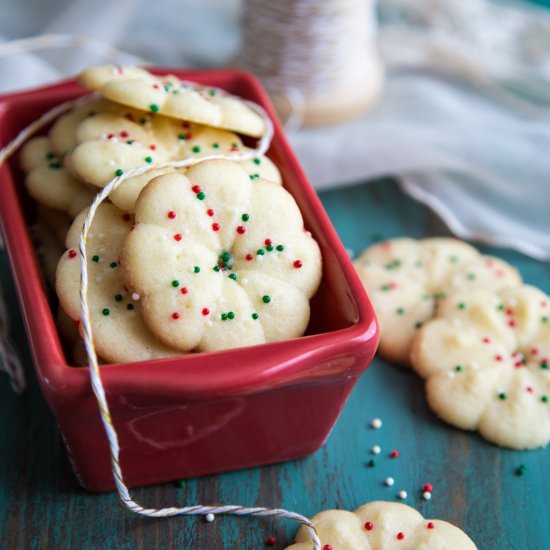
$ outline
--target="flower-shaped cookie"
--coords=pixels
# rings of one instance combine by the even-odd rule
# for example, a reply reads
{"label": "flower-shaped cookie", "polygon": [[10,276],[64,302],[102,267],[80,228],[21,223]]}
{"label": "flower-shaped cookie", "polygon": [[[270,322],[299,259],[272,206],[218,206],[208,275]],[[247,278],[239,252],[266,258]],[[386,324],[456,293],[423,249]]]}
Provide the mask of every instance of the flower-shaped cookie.
{"label": "flower-shaped cookie", "polygon": [[[321,540],[321,549],[326,550],[476,550],[475,544],[462,530],[447,522],[434,519],[424,519],[418,511],[403,504],[379,501],[374,501],[361,506],[353,512],[342,510],[329,510],[321,512],[311,519]],[[298,532],[295,543],[287,547],[287,550],[311,550],[312,546],[311,538],[304,526]]]}
{"label": "flower-shaped cookie", "polygon": [[153,113],[157,113],[179,119],[225,129],[256,137],[261,136],[265,130],[265,125],[261,117],[240,100],[224,93],[217,89],[186,83],[173,76],[157,77],[142,69],[132,67],[100,66],[85,70],[79,77],[79,82],[88,88],[101,93],[105,98],[118,103]]}
{"label": "flower-shaped cookie", "polygon": [[140,294],[145,322],[158,338],[173,347],[183,350],[216,350],[282,340],[303,335],[309,321],[309,298],[316,292],[321,276],[321,256],[317,243],[304,229],[301,214],[292,196],[279,184],[259,179],[251,180],[239,163],[223,160],[198,162],[184,173],[166,174],[151,181],[141,193],[136,204],[136,225],[126,240],[121,257],[126,285]]}
{"label": "flower-shaped cookie", "polygon": [[[99,206],[93,220],[87,244],[89,288],[88,295],[94,340],[98,355],[110,362],[128,362],[173,356],[182,354],[156,340],[144,324],[138,295],[127,290],[122,280],[119,257],[123,243],[132,226],[132,217],[110,204],[105,203]],[[66,243],[68,249],[59,260],[56,277],[56,289],[62,308],[71,319],[78,323],[80,316],[80,263],[78,249],[80,235],[87,211],[83,211],[74,221],[67,236]]]}
{"label": "flower-shaped cookie", "polygon": [[430,238],[417,241],[409,238],[400,238],[382,242],[367,249],[354,263],[360,277],[371,299],[381,327],[380,353],[389,360],[401,363],[407,362],[412,342],[417,330],[428,320],[434,316],[436,305],[452,292],[464,289],[490,288],[497,290],[521,284],[521,279],[516,269],[500,259],[482,255],[474,248],[466,243],[450,238]]}
{"label": "flower-shaped cookie", "polygon": [[415,339],[411,352],[411,363],[415,371],[426,380],[427,399],[432,409],[445,421],[460,428],[479,431],[484,438],[498,445],[519,449],[545,446],[550,440],[550,297],[532,286],[523,285],[499,292],[480,290],[455,294],[439,305],[437,317],[422,328]]}
{"label": "flower-shaped cookie", "polygon": [[[137,122],[128,117],[109,113],[103,113],[84,119],[75,131],[75,139],[78,144],[65,160],[68,169],[78,178],[97,187],[103,187],[116,175],[141,166],[171,160],[178,160],[215,154],[228,154],[248,150],[237,135],[227,131],[175,120],[167,117],[144,114]],[[165,168],[156,170],[130,179],[112,193],[109,197],[115,205],[128,212],[133,212],[136,199],[143,187],[154,177],[174,170]],[[281,183],[280,173],[273,163],[265,156],[240,162],[252,179],[262,178]]]}
{"label": "flower-shaped cookie", "polygon": [[80,211],[91,203],[95,194],[89,189],[70,175],[64,168],[60,160],[53,152],[48,138],[43,136],[29,140],[21,150],[21,164],[26,173],[25,185],[30,196],[40,203],[53,209],[65,211],[72,217],[76,216]]}

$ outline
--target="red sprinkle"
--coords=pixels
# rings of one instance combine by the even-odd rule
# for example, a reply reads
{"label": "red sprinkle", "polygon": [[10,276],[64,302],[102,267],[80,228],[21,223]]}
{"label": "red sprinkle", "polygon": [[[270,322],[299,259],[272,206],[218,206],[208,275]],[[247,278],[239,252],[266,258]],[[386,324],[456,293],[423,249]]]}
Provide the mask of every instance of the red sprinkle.
{"label": "red sprinkle", "polygon": [[532,348],[531,350],[531,354],[533,355],[537,355],[539,352],[538,348]]}
{"label": "red sprinkle", "polygon": [[374,527],[374,524],[372,522],[368,521],[364,524],[364,526],[367,531],[371,531]]}
{"label": "red sprinkle", "polygon": [[181,241],[182,239],[182,235],[178,233],[174,235],[174,239],[177,241]]}
{"label": "red sprinkle", "polygon": [[435,528],[435,524],[432,522],[428,522],[427,527],[429,529],[433,529]]}
{"label": "red sprinkle", "polygon": [[192,187],[192,191],[197,194],[201,192],[201,187],[199,185],[195,185],[193,186]]}
{"label": "red sprinkle", "polygon": [[205,316],[209,315],[210,311],[208,308],[203,308],[202,311],[202,315]]}
{"label": "red sprinkle", "polygon": [[529,386],[525,388],[528,393],[533,393],[533,388]]}
{"label": "red sprinkle", "polygon": [[213,223],[212,226],[213,231],[218,232],[220,228],[220,224],[218,223]]}
{"label": "red sprinkle", "polygon": [[489,344],[491,341],[489,337],[483,337],[482,340],[483,343]]}
{"label": "red sprinkle", "polygon": [[156,149],[156,145],[152,144],[149,147],[149,149],[155,151]]}
{"label": "red sprinkle", "polygon": [[172,210],[170,211],[169,211],[167,215],[169,219],[175,219],[177,214],[176,213],[176,212]]}
{"label": "red sprinkle", "polygon": [[514,314],[514,313],[513,309],[510,309],[510,308],[505,311],[506,315],[510,316]]}
{"label": "red sprinkle", "polygon": [[215,216],[214,215],[214,210],[212,209],[208,209],[206,212],[209,217]]}
{"label": "red sprinkle", "polygon": [[323,550],[333,550],[331,545],[327,544],[323,546]]}
{"label": "red sprinkle", "polygon": [[245,257],[246,261],[252,261],[253,259],[253,255],[249,253]]}
{"label": "red sprinkle", "polygon": [[520,368],[523,367],[523,361],[519,360],[521,361],[517,361],[514,363],[514,367],[516,368]]}
{"label": "red sprinkle", "polygon": [[403,532],[399,532],[396,537],[398,540],[402,540],[406,537],[405,536]]}
{"label": "red sprinkle", "polygon": [[238,225],[236,229],[237,233],[238,233],[242,235],[243,234],[246,232],[246,228],[244,226],[240,225],[239,227]]}
{"label": "red sprinkle", "polygon": [[239,148],[237,147],[231,147],[230,152],[238,152],[239,150]]}
{"label": "red sprinkle", "polygon": [[276,541],[275,537],[269,537],[267,541],[267,544],[271,546],[273,546],[274,545]]}
{"label": "red sprinkle", "polygon": [[508,323],[508,325],[512,328],[516,328],[517,326],[517,322],[514,320],[510,320]]}
{"label": "red sprinkle", "polygon": [[499,362],[503,360],[503,359],[502,355],[499,354],[494,357],[495,361],[499,361]]}
{"label": "red sprinkle", "polygon": [[432,492],[433,486],[432,488],[432,484],[425,484],[423,490],[424,488],[424,491]]}
{"label": "red sprinkle", "polygon": [[294,268],[298,269],[302,267],[303,264],[301,260],[295,260],[293,263]]}
{"label": "red sprinkle", "polygon": [[172,315],[172,319],[177,320],[180,318],[180,314],[178,312],[174,312]]}
{"label": "red sprinkle", "polygon": [[77,256],[77,252],[75,250],[71,249],[70,251],[69,249],[68,256],[70,258],[75,258]]}
{"label": "red sprinkle", "polygon": [[127,131],[122,131],[120,134],[121,137],[123,138],[127,138],[129,135]]}
{"label": "red sprinkle", "polygon": [[397,450],[393,450],[390,454],[390,457],[393,458],[397,458],[399,456],[399,452]]}
{"label": "red sprinkle", "polygon": [[79,328],[80,324],[80,320],[78,319],[74,321],[74,324],[76,328]]}
{"label": "red sprinkle", "polygon": [[112,133],[110,133],[107,135],[107,139],[111,139],[115,137],[116,136]]}
{"label": "red sprinkle", "polygon": [[126,213],[124,215],[123,213],[122,219],[125,221],[129,221],[130,219],[130,215]]}
{"label": "red sprinkle", "polygon": [[157,85],[156,83],[151,86],[155,89],[159,89],[158,83]]}
{"label": "red sprinkle", "polygon": [[182,295],[183,293],[184,295],[188,293],[188,289],[187,287],[183,287],[183,289],[182,287],[180,291]]}
{"label": "red sprinkle", "polygon": [[268,246],[272,244],[272,240],[270,239],[265,239],[264,243],[265,243],[266,246]]}

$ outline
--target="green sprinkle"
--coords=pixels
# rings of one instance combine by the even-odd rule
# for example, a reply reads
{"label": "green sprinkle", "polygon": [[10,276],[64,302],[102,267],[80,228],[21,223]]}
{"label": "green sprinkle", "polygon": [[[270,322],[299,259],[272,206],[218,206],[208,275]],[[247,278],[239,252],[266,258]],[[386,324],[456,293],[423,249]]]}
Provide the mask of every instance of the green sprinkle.
{"label": "green sprinkle", "polygon": [[388,263],[384,266],[386,270],[391,270],[400,266],[401,265],[401,261],[396,259]]}
{"label": "green sprinkle", "polygon": [[461,365],[456,365],[454,368],[455,371],[458,372],[462,372],[463,368]]}
{"label": "green sprinkle", "polygon": [[221,320],[223,321],[227,320],[227,316],[228,317],[226,313],[222,313],[224,314],[221,314]]}
{"label": "green sprinkle", "polygon": [[202,192],[199,192],[196,196],[198,200],[204,200],[205,196],[205,193],[201,191]]}
{"label": "green sprinkle", "polygon": [[264,255],[265,253],[266,252],[262,249],[258,249],[257,251],[257,255]]}
{"label": "green sprinkle", "polygon": [[129,145],[131,145],[135,142],[132,140],[128,140],[125,142]]}
{"label": "green sprinkle", "polygon": [[235,317],[235,313],[231,311],[227,313],[227,318],[231,320],[233,320]]}
{"label": "green sprinkle", "polygon": [[179,135],[178,133],[178,139],[182,141],[185,141],[187,139],[185,134],[180,133]]}
{"label": "green sprinkle", "polygon": [[237,280],[237,275],[234,273],[233,273],[229,275],[229,278],[235,281]]}
{"label": "green sprinkle", "polygon": [[147,118],[143,117],[142,116],[139,120],[139,123],[143,125],[147,123]]}
{"label": "green sprinkle", "polygon": [[95,254],[92,258],[92,261],[97,262],[95,263],[99,262],[100,258],[100,256],[96,255]]}
{"label": "green sprinkle", "polygon": [[153,161],[152,157],[150,156],[148,156],[144,158],[145,162],[150,163],[154,162]]}
{"label": "green sprinkle", "polygon": [[123,175],[124,173],[125,172],[121,169],[117,169],[115,172],[115,176],[119,177]]}
{"label": "green sprinkle", "polygon": [[546,362],[544,362],[540,364],[540,368],[544,370],[548,370],[549,368],[549,364]]}
{"label": "green sprinkle", "polygon": [[464,310],[466,308],[466,304],[462,302],[461,302],[457,304],[457,308],[460,310]]}
{"label": "green sprinkle", "polygon": [[215,142],[217,143],[213,143],[212,146],[211,144],[212,148],[218,149],[220,145],[218,144],[220,143]]}
{"label": "green sprinkle", "polygon": [[498,396],[500,400],[504,400],[508,397],[507,396],[505,392],[500,392],[498,395]]}
{"label": "green sprinkle", "polygon": [[220,270],[220,266],[215,266],[213,269],[214,271],[219,272]]}
{"label": "green sprinkle", "polygon": [[194,273],[199,273],[200,271],[200,267],[198,266],[194,266],[194,270],[193,268]]}
{"label": "green sprinkle", "polygon": [[178,280],[172,280],[171,285],[175,288],[179,287],[179,283],[180,284]]}
{"label": "green sprinkle", "polygon": [[457,263],[458,261],[458,257],[455,255],[453,255],[449,257],[449,262],[453,263]]}
{"label": "green sprinkle", "polygon": [[540,401],[544,403],[548,403],[548,397],[545,395],[540,398]]}
{"label": "green sprinkle", "polygon": [[416,261],[414,265],[415,265],[416,268],[421,268],[423,265],[424,264],[420,261]]}
{"label": "green sprinkle", "polygon": [[232,142],[234,143],[231,143],[231,147],[235,148],[239,146],[240,145],[236,142]]}
{"label": "green sprinkle", "polygon": [[367,464],[368,467],[372,468],[376,466],[376,461],[374,459],[370,459]]}
{"label": "green sprinkle", "polygon": [[118,267],[118,263],[114,261],[110,263],[110,267],[114,269],[114,268]]}
{"label": "green sprinkle", "polygon": [[199,153],[201,150],[200,146],[194,146],[192,149],[193,152],[195,153]]}
{"label": "green sprinkle", "polygon": [[415,326],[415,329],[419,329],[423,326],[423,322],[419,321],[420,322],[416,322],[414,326]]}
{"label": "green sprinkle", "polygon": [[276,249],[278,250],[276,251],[282,252],[284,250],[284,246],[280,244],[278,245],[277,245]]}
{"label": "green sprinkle", "polygon": [[185,487],[186,483],[186,481],[184,480],[178,480],[180,481],[176,481],[174,484],[176,488],[180,488],[180,489]]}
{"label": "green sprinkle", "polygon": [[547,316],[543,316],[542,318],[541,316],[541,322],[544,323],[548,323],[549,318]]}
{"label": "green sprinkle", "polygon": [[108,308],[104,308],[102,311],[102,314],[105,316],[109,316],[110,314],[110,310]]}
{"label": "green sprinkle", "polygon": [[403,315],[405,312],[404,308],[400,307],[398,308],[397,308],[395,312],[396,312],[397,315]]}
{"label": "green sprinkle", "polygon": [[266,250],[270,252],[273,251],[274,248],[273,245],[267,245],[266,248]]}
{"label": "green sprinkle", "polygon": [[127,304],[127,310],[132,310],[134,309],[134,305],[130,303],[131,304]]}
{"label": "green sprinkle", "polygon": [[151,104],[149,107],[149,109],[152,111],[150,112],[157,113],[159,110],[159,106],[156,104]]}
{"label": "green sprinkle", "polygon": [[59,169],[61,168],[61,164],[58,162],[53,162],[49,163],[49,168],[54,169]]}
{"label": "green sprinkle", "polygon": [[210,96],[214,96],[217,95],[217,91],[214,89],[210,89],[209,88],[208,93]]}
{"label": "green sprinkle", "polygon": [[504,304],[500,304],[497,306],[497,310],[502,311],[506,308],[505,307]]}
{"label": "green sprinkle", "polygon": [[467,279],[470,280],[474,280],[476,277],[477,276],[473,273],[469,273],[468,275],[467,273]]}
{"label": "green sprinkle", "polygon": [[256,313],[253,313],[251,316],[253,320],[257,320],[259,317],[260,316]]}
{"label": "green sprinkle", "polygon": [[242,221],[247,222],[250,218],[249,214],[245,213],[241,216]]}
{"label": "green sprinkle", "polygon": [[256,158],[252,161],[257,165],[259,165],[261,161],[259,158]]}
{"label": "green sprinkle", "polygon": [[441,300],[445,299],[446,295],[445,294],[440,292],[441,293],[435,293],[433,296],[434,300],[438,301]]}
{"label": "green sprinkle", "polygon": [[385,284],[380,287],[382,291],[386,292],[390,290],[390,286],[386,284]]}
{"label": "green sprinkle", "polygon": [[120,294],[116,294],[118,295],[114,295],[116,296],[114,297],[117,302],[121,302],[123,300],[123,296]]}
{"label": "green sprinkle", "polygon": [[523,476],[527,470],[527,468],[524,464],[520,464],[516,470],[516,475],[521,476]]}
{"label": "green sprinkle", "polygon": [[231,255],[229,252],[225,251],[219,257],[225,264],[231,260]]}
{"label": "green sprinkle", "polygon": [[268,303],[271,301],[271,297],[269,295],[265,295],[261,297],[263,298],[262,299],[263,303],[267,304]]}
{"label": "green sprinkle", "polygon": [[253,175],[249,175],[250,180],[253,180],[254,178],[254,176]]}
{"label": "green sprinkle", "polygon": [[51,152],[49,152],[46,154],[46,158],[47,160],[51,160],[55,159],[55,154]]}

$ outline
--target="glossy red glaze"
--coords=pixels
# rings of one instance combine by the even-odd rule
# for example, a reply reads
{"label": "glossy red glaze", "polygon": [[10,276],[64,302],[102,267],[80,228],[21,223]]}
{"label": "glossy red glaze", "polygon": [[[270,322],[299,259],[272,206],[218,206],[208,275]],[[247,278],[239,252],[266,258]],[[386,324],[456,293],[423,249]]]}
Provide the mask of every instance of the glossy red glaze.
{"label": "glossy red glaze", "polygon": [[[182,78],[222,88],[263,105],[274,121],[275,136],[268,155],[280,167],[285,185],[300,206],[306,225],[320,244],[324,261],[323,283],[312,302],[312,314],[306,336],[288,341],[222,352],[193,354],[181,358],[101,366],[101,373],[121,447],[121,462],[127,483],[132,487],[304,457],[318,449],[325,441],[357,379],[369,365],[378,344],[378,327],[371,305],[347,255],[318,198],[290,148],[265,92],[251,75],[234,71],[186,71],[157,69],[157,74],[174,73]],[[25,194],[17,157],[0,168],[0,217],[40,386],[61,430],[78,479],[88,489],[98,491],[113,489],[107,442],[89,382],[88,370],[68,365],[48,302],[49,291],[43,287],[27,226],[33,221],[33,204]],[[0,143],[6,144],[16,133],[53,106],[87,92],[72,80],[60,84],[0,98]]]}

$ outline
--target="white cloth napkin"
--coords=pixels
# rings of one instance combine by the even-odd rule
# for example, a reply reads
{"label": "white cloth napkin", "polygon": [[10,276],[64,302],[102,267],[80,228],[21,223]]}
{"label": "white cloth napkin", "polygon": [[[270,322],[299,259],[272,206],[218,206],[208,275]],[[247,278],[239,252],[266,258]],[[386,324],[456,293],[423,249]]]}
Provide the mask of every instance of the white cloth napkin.
{"label": "white cloth napkin", "polygon": [[[348,123],[319,129],[303,129],[289,136],[315,187],[324,188],[360,182],[382,175],[398,176],[405,191],[434,208],[458,236],[509,246],[541,259],[550,259],[550,154],[550,12],[527,4],[481,0],[384,0],[380,1],[381,24],[379,38],[388,73],[383,97],[374,110]],[[121,63],[133,63],[142,58],[156,64],[179,66],[217,66],[230,62],[238,47],[238,0],[160,0],[152,4],[143,0],[57,0],[34,4],[30,13],[19,0],[4,0],[0,22],[0,39],[5,41],[46,32],[81,34],[109,43],[131,53],[116,60]],[[5,56],[0,43],[0,92],[42,84],[104,60],[95,52],[73,49]]]}

